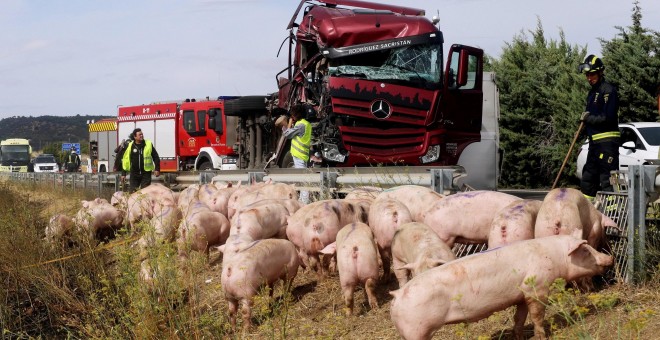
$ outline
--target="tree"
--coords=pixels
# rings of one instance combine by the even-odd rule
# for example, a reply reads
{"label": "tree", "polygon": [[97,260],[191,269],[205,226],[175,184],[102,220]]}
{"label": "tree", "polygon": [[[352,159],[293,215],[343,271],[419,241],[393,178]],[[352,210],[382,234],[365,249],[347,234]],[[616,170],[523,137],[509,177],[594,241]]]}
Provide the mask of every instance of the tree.
{"label": "tree", "polygon": [[[500,184],[510,187],[538,187],[551,185],[567,151],[577,126],[580,114],[584,108],[583,101],[587,86],[582,75],[577,73],[576,66],[581,63],[586,51],[583,47],[569,45],[566,41],[564,33],[560,30],[560,41],[547,40],[539,18],[536,30],[527,32],[531,35],[531,42],[523,31],[511,43],[507,43],[499,60],[492,60],[492,66],[496,74],[496,80],[500,93],[500,136],[501,146],[505,151]],[[574,165],[570,164],[567,173],[574,173]],[[570,176],[564,176],[565,180],[570,180]]]}
{"label": "tree", "polygon": [[621,122],[636,121],[655,121],[657,114],[656,89],[660,83],[660,33],[643,27],[641,23],[642,17],[641,9],[638,1],[635,1],[632,13],[632,25],[627,28],[616,27],[619,31],[616,37],[609,41],[601,40],[603,58],[606,68],[605,72],[607,79],[617,86],[620,100],[620,110],[619,117]]}

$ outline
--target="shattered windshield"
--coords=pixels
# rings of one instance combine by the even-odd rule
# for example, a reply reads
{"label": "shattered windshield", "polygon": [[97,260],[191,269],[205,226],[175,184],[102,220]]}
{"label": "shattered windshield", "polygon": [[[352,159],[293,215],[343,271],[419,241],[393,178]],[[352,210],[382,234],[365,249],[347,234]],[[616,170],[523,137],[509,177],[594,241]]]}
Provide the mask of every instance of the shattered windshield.
{"label": "shattered windshield", "polygon": [[439,86],[441,75],[441,44],[425,44],[401,47],[339,58],[330,60],[329,73],[333,76],[355,77],[379,81],[395,81],[410,83],[424,87],[431,88]]}

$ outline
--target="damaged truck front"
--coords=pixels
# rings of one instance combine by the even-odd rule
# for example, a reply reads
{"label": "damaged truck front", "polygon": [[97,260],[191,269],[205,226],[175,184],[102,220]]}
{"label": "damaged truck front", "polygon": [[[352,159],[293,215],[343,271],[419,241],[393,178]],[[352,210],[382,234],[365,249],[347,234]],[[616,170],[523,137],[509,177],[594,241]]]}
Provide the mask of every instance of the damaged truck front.
{"label": "damaged truck front", "polygon": [[[354,0],[330,0],[308,1],[302,0],[289,25],[289,65],[276,76],[279,91],[269,96],[253,96],[243,97],[226,103],[226,114],[240,116],[238,131],[239,168],[255,168],[272,165],[283,167],[290,165],[288,142],[279,138],[281,132],[274,124],[279,115],[287,115],[292,106],[300,104],[306,108],[306,117],[313,125],[312,152],[321,156],[323,165],[333,166],[394,165],[456,165],[464,149],[471,143],[479,142],[482,123],[483,50],[461,45],[451,45],[444,68],[443,34],[436,25],[437,21],[426,18],[423,10]],[[296,22],[302,9],[302,19]]]}

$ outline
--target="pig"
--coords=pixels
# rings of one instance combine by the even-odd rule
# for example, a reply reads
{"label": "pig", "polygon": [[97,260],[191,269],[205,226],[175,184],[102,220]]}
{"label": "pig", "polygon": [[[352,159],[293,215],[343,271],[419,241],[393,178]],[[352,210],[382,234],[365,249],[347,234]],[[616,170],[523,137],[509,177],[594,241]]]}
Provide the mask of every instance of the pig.
{"label": "pig", "polygon": [[236,186],[220,187],[216,184],[217,189],[212,195],[207,197],[205,193],[200,193],[200,200],[208,205],[211,210],[214,211],[219,212],[228,217],[228,206],[229,200],[233,193],[240,189],[240,183]]}
{"label": "pig", "polygon": [[71,233],[74,228],[75,224],[72,218],[64,214],[57,214],[50,218],[48,225],[45,229],[45,242],[54,247],[57,243],[63,244],[67,241]]}
{"label": "pig", "polygon": [[579,190],[568,188],[558,188],[550,191],[545,197],[539,210],[534,229],[535,237],[541,237],[553,235],[568,235],[588,241],[589,245],[597,249],[608,249],[604,228],[608,226],[616,227],[616,224],[610,219],[598,211],[584,196]]}
{"label": "pig", "polygon": [[180,257],[186,257],[189,250],[201,252],[206,255],[208,261],[209,247],[223,244],[229,236],[230,224],[226,217],[222,213],[211,211],[210,208],[200,201],[196,201],[189,208],[188,214],[181,220],[177,232],[177,246]]}
{"label": "pig", "polygon": [[[558,188],[550,191],[544,199],[538,214],[534,229],[536,238],[552,235],[567,235],[586,240],[589,245],[599,250],[604,250],[611,253],[605,234],[605,227],[613,227],[618,228],[613,221],[598,211],[584,196],[579,190],[568,188]],[[575,282],[576,286],[583,291],[590,291],[594,289],[592,281],[589,277]]]}
{"label": "pig", "polygon": [[292,185],[281,183],[275,183],[270,185],[265,185],[258,189],[244,194],[236,200],[233,206],[234,210],[237,211],[243,207],[258,201],[266,199],[299,199],[294,185]]}
{"label": "pig", "polygon": [[542,202],[538,200],[532,200],[528,199],[526,200],[514,201],[499,211],[496,215],[491,224],[490,231],[488,238],[488,248],[491,249],[510,243],[517,241],[530,239],[534,238],[534,228],[538,212]]}
{"label": "pig", "polygon": [[246,234],[231,235],[225,244],[217,248],[223,253],[221,281],[222,290],[227,301],[231,326],[236,330],[236,316],[239,300],[242,305],[243,328],[248,329],[251,324],[251,311],[253,303],[253,297],[257,295],[262,286],[267,285],[272,295],[274,284],[279,280],[283,280],[288,287],[296,276],[300,262],[295,246],[289,240],[275,239],[253,240]]}
{"label": "pig", "polygon": [[282,204],[275,201],[269,200],[270,202],[266,204],[251,205],[247,208],[242,209],[236,213],[232,219],[230,235],[242,233],[248,233],[254,240],[275,237],[284,238],[286,234],[287,217],[290,216],[289,210]]}
{"label": "pig", "polygon": [[287,239],[294,243],[299,251],[302,261],[308,261],[310,267],[318,273],[320,278],[325,277],[329,265],[329,261],[320,262],[321,250],[336,240],[336,235],[343,226],[355,222],[368,222],[368,213],[371,201],[363,200],[352,200],[330,199],[314,202],[305,206],[288,218],[288,224],[286,230]]}
{"label": "pig", "polygon": [[177,206],[183,215],[187,214],[188,210],[191,205],[199,200],[199,185],[194,184],[189,186],[181,191],[178,198],[177,202]]}
{"label": "pig", "polygon": [[425,212],[423,222],[434,230],[449,247],[453,247],[455,242],[471,244],[487,243],[491,224],[498,211],[520,198],[509,194],[492,191],[471,191],[453,194],[435,202],[432,207]]}
{"label": "pig", "polygon": [[431,268],[436,267],[456,259],[456,258],[450,247],[446,245],[432,229],[422,223],[416,222],[410,222],[402,225],[394,234],[391,247],[394,271],[399,283],[399,287],[403,287],[409,280],[409,277],[414,277]]}
{"label": "pig", "polygon": [[428,270],[415,277],[400,289],[389,293],[394,297],[391,304],[391,318],[397,330],[404,339],[430,339],[435,331],[445,324],[477,321],[487,317],[493,313],[515,305],[517,309],[514,318],[514,333],[517,338],[521,338],[524,324],[529,310],[534,327],[535,336],[539,339],[546,339],[543,322],[550,286],[556,279],[573,280],[603,273],[613,262],[613,258],[606,254],[598,252],[583,240],[567,235],[558,235],[536,239],[519,241],[493,250],[468,256]]}
{"label": "pig", "polygon": [[116,230],[120,229],[123,225],[124,217],[123,212],[114,207],[106,199],[97,198],[90,201],[81,201],[82,206],[76,214],[73,220],[78,229],[87,235],[90,240],[97,239],[101,239],[107,236],[113,235]]}
{"label": "pig", "polygon": [[238,200],[244,195],[250,192],[258,190],[265,186],[267,186],[273,182],[270,180],[265,182],[254,182],[248,186],[241,186],[240,183],[236,190],[234,190],[228,199],[227,206],[227,216],[230,221],[236,211],[238,207]]}
{"label": "pig", "polygon": [[413,221],[411,214],[407,207],[402,203],[396,199],[382,198],[373,202],[370,207],[369,214],[369,225],[372,229],[377,243],[383,268],[383,277],[387,279],[390,275],[390,268],[392,260],[391,251],[392,240],[395,233],[402,225]]}
{"label": "pig", "polygon": [[135,227],[138,222],[143,221],[147,221],[153,218],[156,214],[161,212],[165,206],[175,207],[178,201],[178,194],[161,184],[157,183],[154,183],[131,194],[126,201],[126,214],[128,222],[131,227]]}
{"label": "pig", "polygon": [[384,190],[381,188],[370,186],[364,186],[358,187],[353,189],[347,193],[344,199],[360,199],[375,200],[378,195]]}
{"label": "pig", "polygon": [[346,305],[346,315],[349,316],[353,314],[354,310],[354,292],[357,284],[365,284],[365,291],[369,304],[372,309],[378,308],[378,304],[375,292],[375,288],[378,280],[379,272],[377,248],[371,229],[367,224],[355,222],[343,227],[337,234],[336,242],[329,245],[321,251],[325,254],[336,254],[337,260],[337,264],[344,301]]}
{"label": "pig", "polygon": [[435,203],[443,198],[444,196],[426,187],[415,185],[402,185],[385,190],[376,197],[376,200],[385,199],[394,199],[398,200],[406,206],[415,222],[422,222],[425,211]]}

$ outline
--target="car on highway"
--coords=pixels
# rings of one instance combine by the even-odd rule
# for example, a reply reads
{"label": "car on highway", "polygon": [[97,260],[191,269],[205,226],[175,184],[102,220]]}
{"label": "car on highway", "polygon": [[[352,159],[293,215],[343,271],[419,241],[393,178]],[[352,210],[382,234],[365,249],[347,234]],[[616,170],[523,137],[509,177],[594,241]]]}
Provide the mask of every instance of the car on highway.
{"label": "car on highway", "polygon": [[39,155],[32,160],[32,165],[35,172],[59,172],[59,167],[54,155],[50,154],[43,154]]}
{"label": "car on highway", "polygon": [[[626,170],[631,165],[639,165],[650,164],[650,160],[658,160],[658,151],[660,147],[660,122],[632,122],[630,123],[619,123],[619,130],[621,134],[619,152],[619,170]],[[578,154],[576,175],[580,180],[582,177],[582,171],[587,158],[589,145],[588,140],[584,142]]]}

